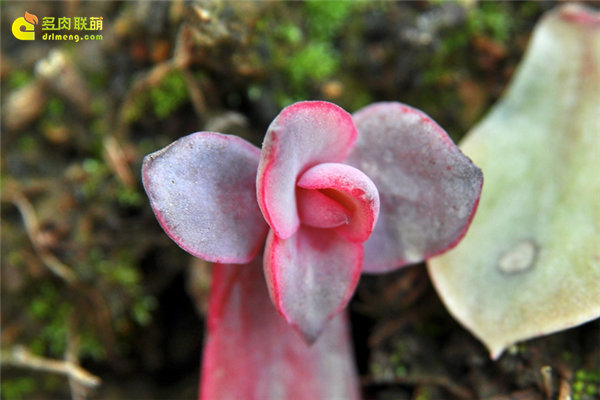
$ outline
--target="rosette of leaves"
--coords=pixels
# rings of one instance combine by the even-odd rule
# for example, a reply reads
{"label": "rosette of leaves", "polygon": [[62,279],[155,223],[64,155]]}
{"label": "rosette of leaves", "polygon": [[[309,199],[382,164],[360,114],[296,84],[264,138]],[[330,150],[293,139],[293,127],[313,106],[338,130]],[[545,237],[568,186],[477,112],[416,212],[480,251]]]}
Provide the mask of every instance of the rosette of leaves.
{"label": "rosette of leaves", "polygon": [[143,183],[154,212],[163,229],[180,247],[197,257],[214,262],[207,327],[208,337],[204,350],[200,399],[356,399],[360,397],[344,310],[354,291],[362,273],[382,273],[432,257],[454,246],[465,234],[476,208],[482,184],[482,173],[454,144],[445,131],[423,112],[398,102],[375,103],[351,115],[335,104],[321,101],[305,101],[286,106],[269,126],[261,150],[238,137],[214,132],[199,132],[181,138],[163,149],[146,156],[142,169]]}

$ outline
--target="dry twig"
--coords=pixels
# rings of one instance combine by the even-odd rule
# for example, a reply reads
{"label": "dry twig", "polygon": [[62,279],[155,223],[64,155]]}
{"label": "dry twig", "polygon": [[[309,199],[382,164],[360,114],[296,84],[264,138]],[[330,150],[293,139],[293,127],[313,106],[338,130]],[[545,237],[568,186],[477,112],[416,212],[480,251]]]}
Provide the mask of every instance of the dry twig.
{"label": "dry twig", "polygon": [[[73,328],[74,321],[72,317],[70,317],[67,326],[67,345],[65,353],[65,361],[79,367],[79,362],[78,358],[80,343],[80,339]],[[83,385],[71,376],[68,377],[72,400],[85,400],[89,394],[89,388]]]}
{"label": "dry twig", "polygon": [[61,262],[58,258],[48,250],[42,238],[42,234],[38,220],[34,209],[32,205],[29,201],[20,191],[14,190],[10,195],[6,195],[8,199],[16,206],[23,218],[26,231],[36,252],[44,264],[56,275],[66,281],[69,285],[73,285],[77,281],[77,277],[70,267]]}
{"label": "dry twig", "polygon": [[542,378],[542,388],[546,396],[546,399],[549,400],[552,398],[552,394],[553,390],[552,389],[553,385],[552,370],[552,366],[546,365],[540,369],[540,373]]}
{"label": "dry twig", "polygon": [[109,165],[121,182],[126,186],[131,187],[135,184],[135,180],[133,174],[121,147],[114,136],[109,135],[103,140],[105,158],[107,159]]}
{"label": "dry twig", "polygon": [[106,327],[111,327],[111,311],[102,293],[95,288],[88,285],[78,279],[72,268],[61,261],[49,250],[43,238],[43,234],[34,208],[32,204],[18,188],[14,187],[10,187],[2,196],[2,200],[11,202],[16,206],[22,216],[24,223],[26,232],[36,253],[43,263],[49,270],[62,279],[72,288],[83,294],[90,299],[95,308],[96,314],[99,320],[99,325],[104,332],[104,337],[107,342],[109,352],[114,345],[114,336],[111,330]]}
{"label": "dry twig", "polygon": [[566,379],[561,379],[559,389],[557,400],[570,400],[571,398],[571,387],[569,381]]}
{"label": "dry twig", "polygon": [[75,363],[65,360],[56,360],[37,356],[31,353],[22,346],[14,346],[12,350],[2,351],[2,356],[0,360],[2,365],[18,367],[64,375],[87,388],[95,388],[101,383],[101,379],[87,371]]}

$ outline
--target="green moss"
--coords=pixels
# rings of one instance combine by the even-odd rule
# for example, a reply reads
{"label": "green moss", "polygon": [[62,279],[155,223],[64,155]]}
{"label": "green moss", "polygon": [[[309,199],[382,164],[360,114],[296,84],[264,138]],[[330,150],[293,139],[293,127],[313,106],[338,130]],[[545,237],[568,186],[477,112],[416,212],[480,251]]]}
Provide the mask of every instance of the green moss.
{"label": "green moss", "polygon": [[135,188],[123,185],[120,185],[116,191],[116,195],[119,203],[124,206],[139,206],[143,204],[143,197],[141,193]]}
{"label": "green moss", "polygon": [[30,377],[18,377],[16,378],[3,379],[0,383],[0,388],[1,394],[3,399],[18,400],[28,397],[35,392],[36,388],[36,382],[34,378]]}
{"label": "green moss", "polygon": [[[135,264],[133,262],[133,255],[126,249],[122,249],[121,251],[108,257],[103,257],[98,260],[91,260],[95,265],[96,272],[101,275],[104,279],[113,284],[121,285],[130,289],[133,287],[137,287],[141,280],[141,275]],[[98,251],[94,253],[94,257],[98,257]]]}
{"label": "green moss", "polygon": [[318,80],[322,80],[331,76],[339,68],[339,56],[329,43],[318,42],[310,44],[292,56],[289,61],[288,72],[289,76],[293,83],[300,85],[304,81],[309,79]]}
{"label": "green moss", "polygon": [[158,85],[150,89],[150,99],[155,115],[161,119],[163,119],[167,117],[188,100],[189,96],[185,79],[180,71],[173,71],[165,76]]}
{"label": "green moss", "polygon": [[96,116],[100,116],[105,115],[105,114],[107,110],[107,105],[105,99],[100,97],[101,98],[96,98],[91,102],[90,107],[91,112]]}
{"label": "green moss", "polygon": [[160,119],[164,119],[170,116],[181,106],[189,100],[189,93],[187,89],[187,84],[183,75],[180,70],[174,70],[164,76],[161,81],[154,86],[143,91],[132,98],[130,102],[123,108],[121,118],[128,123],[132,123],[141,119],[146,113],[149,107],[152,113]]}
{"label": "green moss", "polygon": [[352,90],[353,95],[348,97],[350,97],[349,102],[349,110],[357,110],[373,102],[371,94],[358,88],[356,88],[353,92]]}
{"label": "green moss", "polygon": [[99,340],[97,336],[97,332],[91,329],[84,329],[79,332],[80,347],[79,348],[79,355],[81,358],[90,357],[97,361],[103,360],[106,356],[106,352],[103,345]]}
{"label": "green moss", "polygon": [[290,44],[298,44],[303,41],[304,35],[301,29],[297,25],[290,23],[279,26],[276,35],[280,38]]}
{"label": "green moss", "polygon": [[307,97],[306,92],[301,89],[297,89],[295,93],[292,95],[287,94],[287,91],[279,90],[274,93],[274,97],[277,104],[281,109],[295,102],[303,100]]}
{"label": "green moss", "polygon": [[573,400],[587,400],[596,399],[599,394],[600,396],[600,369],[587,370],[581,369],[576,372],[571,386],[572,390],[572,396]]}
{"label": "green moss", "polygon": [[378,376],[382,374],[383,370],[383,369],[378,363],[374,362],[373,362],[369,365],[369,369],[370,371],[372,376]]}
{"label": "green moss", "polygon": [[45,282],[40,287],[38,294],[34,296],[29,304],[28,312],[32,318],[41,320],[49,318],[54,314],[54,308],[59,299],[59,295],[56,287],[49,282]]}
{"label": "green moss", "polygon": [[68,322],[67,319],[72,309],[69,304],[63,303],[56,314],[51,320],[49,324],[45,325],[40,332],[40,337],[44,342],[46,350],[45,353],[54,358],[59,358],[63,357],[66,349],[67,339],[67,326]]}
{"label": "green moss", "polygon": [[51,117],[58,118],[63,117],[65,112],[65,104],[63,100],[59,98],[55,97],[52,97],[47,103],[46,107],[46,111],[47,115]]}
{"label": "green moss", "polygon": [[428,387],[422,387],[418,394],[415,398],[415,400],[427,400],[431,399],[430,394],[427,388]]}
{"label": "green moss", "polygon": [[513,19],[503,5],[495,2],[482,2],[479,7],[472,10],[467,19],[467,26],[468,30],[471,35],[478,34],[482,34],[504,43],[508,40],[513,27],[512,23]]}
{"label": "green moss", "polygon": [[406,344],[400,341],[399,340],[391,353],[389,359],[391,365],[396,376],[402,377],[408,375],[408,371],[405,360],[407,351],[408,349]]}
{"label": "green moss", "polygon": [[66,379],[63,376],[51,374],[46,374],[43,378],[42,387],[45,392],[54,392],[62,388]]}
{"label": "green moss", "polygon": [[18,147],[21,152],[32,152],[36,147],[36,140],[32,137],[28,135],[27,135],[20,137],[18,140]]}
{"label": "green moss", "polygon": [[95,196],[100,192],[109,173],[109,168],[104,162],[98,159],[88,158],[82,162],[82,167],[86,174],[86,178],[82,184],[81,188],[86,197],[91,198]]}
{"label": "green moss", "polygon": [[571,352],[564,350],[561,354],[561,358],[564,362],[568,362],[572,360],[573,359],[573,355]]}
{"label": "green moss", "polygon": [[408,370],[406,366],[404,365],[399,365],[395,367],[394,372],[396,376],[400,377],[404,377],[408,375]]}
{"label": "green moss", "polygon": [[262,95],[263,91],[259,85],[251,85],[248,87],[247,94],[248,98],[253,101],[258,101]]}
{"label": "green moss", "polygon": [[584,381],[594,383],[600,383],[600,369],[596,370],[578,370],[575,375],[575,380],[578,381]]}
{"label": "green moss", "polygon": [[120,287],[120,291],[125,292],[130,299],[128,309],[131,317],[134,321],[143,326],[149,324],[152,319],[152,312],[157,305],[155,297],[146,295],[141,284],[142,280],[142,276],[138,267],[134,262],[134,257],[132,253],[126,249],[123,249],[117,253],[109,256],[104,255],[98,249],[91,254],[90,260],[94,265],[95,269],[102,279],[112,286]]}
{"label": "green moss", "polygon": [[82,166],[84,171],[89,175],[100,175],[106,171],[106,165],[101,161],[97,159],[89,158],[88,158],[83,161]]}
{"label": "green moss", "polygon": [[[348,28],[357,25],[349,22],[353,15],[371,3],[359,1],[308,1],[301,3],[290,3],[285,7],[273,8],[266,12],[256,23],[256,34],[254,38],[254,45],[260,60],[257,67],[268,71],[271,86],[270,91],[279,107],[284,107],[293,102],[310,98],[323,98],[322,86],[332,79],[341,80],[346,72],[342,70],[343,59],[341,46],[348,46],[351,40]],[[344,98],[350,103],[354,93],[345,92]],[[364,96],[356,103],[365,104]],[[248,91],[249,97],[257,91]]]}
{"label": "green moss", "polygon": [[128,123],[132,123],[138,121],[144,114],[146,106],[147,101],[147,97],[146,92],[137,96],[128,104],[123,108],[122,113],[122,119]]}
{"label": "green moss", "polygon": [[147,326],[152,320],[152,316],[151,312],[156,308],[157,302],[155,298],[151,296],[145,296],[138,299],[134,304],[132,308],[132,316],[135,321],[142,326]]}
{"label": "green moss", "polygon": [[27,308],[29,316],[34,320],[41,323],[42,327],[39,332],[35,340],[30,344],[29,349],[33,352],[42,355],[49,354],[54,357],[62,357],[65,351],[67,330],[66,332],[67,321],[74,309],[73,306],[63,299],[55,285],[49,282],[46,282],[41,285],[39,290],[29,303]]}
{"label": "green moss", "polygon": [[91,89],[100,91],[104,91],[107,83],[107,75],[106,71],[96,71],[88,74],[87,77],[87,81]]}
{"label": "green moss", "polygon": [[311,35],[322,40],[328,40],[338,33],[343,26],[351,12],[358,6],[363,4],[363,2],[353,1],[334,1],[312,0],[308,0],[304,2],[305,11]]}
{"label": "green moss", "polygon": [[13,266],[16,267],[24,266],[25,262],[22,252],[22,250],[10,250],[7,256],[7,263]]}
{"label": "green moss", "polygon": [[82,168],[86,175],[85,179],[80,187],[87,198],[93,198],[104,201],[115,202],[122,206],[131,207],[141,206],[143,203],[143,198],[137,187],[129,187],[116,178],[109,167],[103,159],[91,158],[87,158],[82,163]]}
{"label": "green moss", "polygon": [[[68,333],[67,327],[73,322],[72,316],[77,311],[77,305],[72,304],[64,295],[63,289],[50,281],[42,282],[37,291],[27,305],[27,314],[35,324],[35,336],[29,339],[26,347],[34,354],[55,359],[63,359],[66,350]],[[104,348],[99,339],[97,329],[86,328],[85,324],[74,327],[80,343],[78,358],[91,357],[97,360],[101,360],[106,356]],[[19,383],[13,385],[13,380],[6,380],[8,386],[3,388],[3,398],[20,398],[38,390],[38,384],[42,385],[45,390],[52,391],[63,385],[63,381],[58,382],[50,378],[30,386]],[[80,315],[76,320],[80,323],[86,319]]]}
{"label": "green moss", "polygon": [[505,5],[492,2],[484,2],[469,11],[465,25],[445,32],[433,58],[429,59],[423,77],[425,83],[432,83],[452,80],[461,69],[468,68],[471,62],[470,56],[472,52],[470,48],[473,39],[477,36],[484,36],[501,43],[507,43],[515,30],[510,14]]}
{"label": "green moss", "polygon": [[28,70],[18,69],[11,73],[8,78],[8,85],[10,89],[17,89],[24,86],[33,80],[33,76]]}

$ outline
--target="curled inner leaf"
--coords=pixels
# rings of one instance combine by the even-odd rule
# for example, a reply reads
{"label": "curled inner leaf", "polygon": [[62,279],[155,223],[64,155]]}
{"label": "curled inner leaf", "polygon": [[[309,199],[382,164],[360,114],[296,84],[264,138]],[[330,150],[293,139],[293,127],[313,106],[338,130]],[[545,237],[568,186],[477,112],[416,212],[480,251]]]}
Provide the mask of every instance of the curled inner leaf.
{"label": "curled inner leaf", "polygon": [[338,233],[348,240],[355,242],[363,242],[367,240],[373,229],[379,213],[379,195],[374,183],[363,173],[357,169],[348,165],[333,163],[322,163],[308,170],[301,176],[297,184],[299,188],[317,190],[347,211],[348,219],[346,224],[339,225],[336,229]]}
{"label": "curled inner leaf", "polygon": [[357,137],[357,131],[350,115],[339,107],[331,103],[320,101],[307,101],[294,104],[285,108],[270,125],[263,144],[257,179],[257,193],[259,206],[267,222],[279,237],[287,238],[294,234],[300,225],[296,200],[296,181],[301,173],[317,164],[325,162],[339,162],[344,160],[350,151]]}
{"label": "curled inner leaf", "polygon": [[332,228],[350,223],[350,212],[339,203],[330,197],[318,190],[310,190],[299,187],[296,190],[297,195],[298,211],[301,223],[310,226],[320,228]]}

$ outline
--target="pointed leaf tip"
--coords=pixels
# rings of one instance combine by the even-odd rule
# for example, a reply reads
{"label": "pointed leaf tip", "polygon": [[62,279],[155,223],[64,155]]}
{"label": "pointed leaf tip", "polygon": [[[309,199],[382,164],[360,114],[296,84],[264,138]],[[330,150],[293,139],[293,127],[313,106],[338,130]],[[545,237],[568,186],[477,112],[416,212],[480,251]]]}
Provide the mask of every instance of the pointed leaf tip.
{"label": "pointed leaf tip", "polygon": [[143,183],[156,217],[167,234],[181,247],[192,255],[214,262],[243,263],[252,259],[260,249],[266,235],[267,227],[256,202],[255,180],[259,157],[259,150],[238,137],[209,132],[199,132],[182,138],[163,149],[147,156],[144,160],[142,170]]}
{"label": "pointed leaf tip", "polygon": [[271,231],[267,239],[264,258],[264,266],[270,295],[279,313],[300,332],[308,343],[314,342],[324,328],[328,320],[346,306],[356,287],[360,275],[362,260],[362,245],[347,240],[330,230],[302,226],[293,236],[287,239],[281,239]]}

